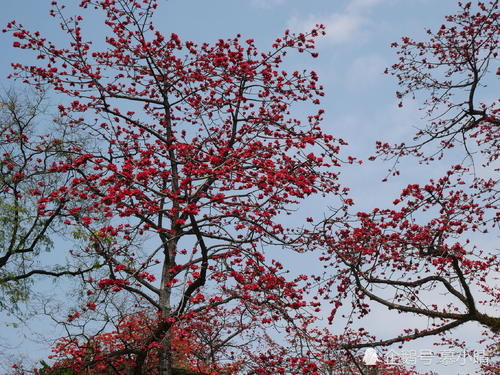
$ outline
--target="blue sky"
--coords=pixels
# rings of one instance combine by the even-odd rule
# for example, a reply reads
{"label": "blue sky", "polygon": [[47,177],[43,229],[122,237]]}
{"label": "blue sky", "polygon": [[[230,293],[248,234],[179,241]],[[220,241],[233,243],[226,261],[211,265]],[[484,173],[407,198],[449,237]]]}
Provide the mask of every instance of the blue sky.
{"label": "blue sky", "polygon": [[[184,41],[209,42],[241,33],[244,38],[254,38],[261,49],[265,51],[275,38],[280,36],[284,30],[303,31],[318,23],[326,24],[327,34],[318,43],[319,59],[312,59],[292,54],[287,64],[294,69],[312,69],[318,72],[327,94],[321,105],[327,112],[323,126],[326,131],[349,142],[349,154],[364,158],[373,153],[375,140],[400,141],[409,138],[422,123],[417,103],[408,102],[402,109],[397,108],[395,79],[383,74],[384,69],[396,61],[394,52],[388,45],[406,35],[419,39],[424,37],[426,27],[437,29],[441,24],[444,16],[455,11],[457,3],[453,0],[315,0],[307,2],[302,0],[159,0],[160,8],[156,18],[157,28],[166,34],[176,32]],[[389,205],[403,184],[421,182],[434,175],[440,175],[446,166],[435,164],[430,168],[423,167],[412,161],[408,161],[401,177],[384,184],[379,183],[389,165],[381,163],[367,163],[361,166],[345,168],[343,183],[352,188],[354,198],[364,208]],[[50,1],[44,0],[4,1],[0,15],[0,26],[14,19],[33,30],[39,30],[52,40],[61,40],[56,21],[47,15]],[[12,41],[8,35],[0,33],[0,48],[2,55],[0,62],[0,88],[10,88],[14,83],[4,78],[10,71],[10,61],[28,62],[31,58],[22,51],[11,48]],[[23,344],[22,348],[37,358],[44,351],[34,344]],[[87,16],[87,23],[94,38],[99,38],[99,27],[93,27],[93,20]],[[456,370],[443,369],[440,374],[463,372],[460,368]],[[317,206],[309,206],[311,211],[320,211]],[[9,331],[9,340],[18,334]]]}

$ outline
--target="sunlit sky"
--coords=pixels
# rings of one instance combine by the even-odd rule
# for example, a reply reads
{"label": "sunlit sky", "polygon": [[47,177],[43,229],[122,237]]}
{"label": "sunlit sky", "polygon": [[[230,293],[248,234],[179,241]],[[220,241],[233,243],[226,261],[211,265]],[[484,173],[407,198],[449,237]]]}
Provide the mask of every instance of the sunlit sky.
{"label": "sunlit sky", "polygon": [[[267,50],[274,39],[282,35],[284,30],[305,31],[318,22],[326,25],[327,35],[318,42],[319,58],[313,59],[292,53],[286,65],[294,69],[314,69],[318,74],[327,94],[322,103],[327,115],[323,124],[324,131],[349,141],[348,153],[365,159],[373,153],[375,140],[401,141],[409,138],[423,123],[415,102],[407,102],[402,109],[397,108],[396,81],[382,72],[397,60],[389,44],[405,35],[423,39],[427,27],[436,29],[440,26],[445,15],[454,13],[457,3],[453,0],[291,0],[217,0],[207,1],[159,0],[160,8],[156,18],[156,27],[165,34],[177,33],[182,40],[192,40],[196,42],[210,42],[242,34],[243,38],[253,38],[260,49]],[[404,184],[424,181],[429,177],[441,174],[446,166],[435,164],[429,169],[410,161],[400,177],[384,184],[380,182],[389,165],[377,162],[344,168],[342,184],[352,187],[352,195],[362,209],[388,205]],[[48,16],[49,0],[3,0],[0,15],[0,26],[14,19],[33,30],[39,30],[51,40],[62,40],[56,21]],[[0,34],[0,86],[4,90],[15,84],[5,78],[10,71],[10,62],[31,62],[33,56],[11,47],[13,41],[8,34]],[[24,341],[12,351],[34,359],[41,358],[47,353],[42,346]],[[395,325],[403,328],[405,321],[384,321],[383,313],[377,313],[372,324],[388,330]],[[439,369],[440,374],[468,373],[466,367],[448,367]],[[87,16],[86,23],[95,39],[99,38],[99,27],[92,27],[94,21]],[[12,342],[21,337],[20,330],[4,330]],[[328,205],[327,201],[322,207],[309,207],[310,212],[318,212]],[[462,335],[468,335],[477,327],[460,331]],[[429,348],[427,343],[415,344],[415,348]],[[427,365],[422,370],[432,370]]]}

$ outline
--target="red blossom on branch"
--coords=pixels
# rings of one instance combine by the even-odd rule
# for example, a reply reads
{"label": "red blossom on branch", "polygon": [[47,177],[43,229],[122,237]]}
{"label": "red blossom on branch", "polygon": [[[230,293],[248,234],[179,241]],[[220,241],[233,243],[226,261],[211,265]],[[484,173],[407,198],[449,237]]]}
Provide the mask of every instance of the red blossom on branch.
{"label": "red blossom on branch", "polygon": [[[178,34],[163,35],[151,21],[157,5],[156,0],[80,1],[81,15],[67,17],[63,6],[54,1],[51,15],[59,20],[62,32],[70,38],[68,45],[60,46],[14,22],[9,23],[5,31],[11,33],[18,48],[33,51],[41,60],[35,65],[13,64],[14,75],[37,87],[46,86],[61,94],[59,115],[95,143],[77,151],[66,160],[52,163],[51,171],[55,173],[74,173],[75,177],[62,187],[65,196],[81,204],[59,213],[73,218],[84,230],[82,237],[89,245],[72,253],[79,261],[104,264],[107,275],[98,274],[87,277],[89,302],[85,308],[96,312],[123,293],[127,293],[144,309],[155,309],[159,316],[141,336],[141,345],[130,349],[124,339],[124,348],[109,347],[106,354],[107,362],[122,361],[124,349],[134,360],[128,364],[135,374],[145,373],[152,352],[160,356],[155,365],[159,374],[171,374],[173,344],[169,333],[174,325],[190,321],[195,316],[209,316],[212,310],[224,304],[245,309],[245,320],[271,325],[280,322],[291,329],[306,326],[311,319],[306,312],[302,277],[288,279],[284,270],[261,249],[272,245],[287,246],[298,241],[296,232],[280,223],[279,216],[291,213],[296,203],[313,194],[344,194],[337,181],[338,155],[342,142],[321,131],[322,109],[302,118],[293,116],[294,103],[319,104],[324,92],[315,71],[285,71],[280,65],[292,50],[316,57],[315,38],[325,32],[320,24],[308,33],[293,34],[287,31],[275,41],[269,51],[260,52],[252,39],[244,41],[239,37],[200,44],[182,40]],[[95,20],[100,15],[106,29],[102,48],[86,39],[83,23],[86,9]],[[60,193],[56,191],[40,199],[38,209],[43,215]],[[82,343],[70,341],[76,351]]]}

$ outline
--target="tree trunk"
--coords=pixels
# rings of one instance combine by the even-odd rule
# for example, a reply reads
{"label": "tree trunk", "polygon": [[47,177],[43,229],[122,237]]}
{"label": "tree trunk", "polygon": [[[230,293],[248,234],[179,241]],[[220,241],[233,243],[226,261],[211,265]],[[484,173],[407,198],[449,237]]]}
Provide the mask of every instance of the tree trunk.
{"label": "tree trunk", "polygon": [[486,326],[494,333],[498,333],[500,330],[500,319],[499,317],[495,317],[489,316],[485,314],[480,313],[476,313],[475,315],[475,319],[481,324]]}
{"label": "tree trunk", "polygon": [[162,349],[160,353],[160,360],[159,367],[160,365],[159,374],[162,375],[166,375],[183,374],[178,372],[174,371],[172,364],[172,352],[170,336],[170,331],[167,331],[165,334],[163,339],[161,343],[162,345]]}
{"label": "tree trunk", "polygon": [[179,368],[175,368],[171,369],[173,370],[172,374],[175,375],[207,375],[202,373],[188,370]]}
{"label": "tree trunk", "polygon": [[[171,275],[169,271],[175,264],[175,253],[177,245],[176,240],[169,239],[164,250],[165,259],[162,271],[162,277],[160,289],[159,303],[161,310],[161,315],[162,319],[166,319],[170,318],[172,309],[171,306],[171,288],[170,283],[171,279]],[[162,348],[159,358],[159,375],[174,375],[173,368],[173,359],[172,352],[170,330],[164,332],[164,336],[161,342]]]}

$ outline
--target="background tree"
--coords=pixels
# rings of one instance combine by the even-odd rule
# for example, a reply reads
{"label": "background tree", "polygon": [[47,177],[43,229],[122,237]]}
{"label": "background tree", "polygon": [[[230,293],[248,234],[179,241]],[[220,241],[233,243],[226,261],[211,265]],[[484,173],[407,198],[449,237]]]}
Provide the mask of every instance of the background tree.
{"label": "background tree", "polygon": [[[149,308],[156,309],[157,317],[147,335],[123,349],[106,353],[103,361],[128,354],[134,374],[147,373],[146,364],[151,352],[159,350],[158,374],[172,374],[172,349],[169,333],[174,324],[210,317],[210,311],[223,304],[239,308],[245,321],[272,327],[280,322],[286,330],[305,329],[310,320],[300,285],[307,277],[299,275],[288,280],[279,261],[266,259],[264,253],[274,245],[286,246],[296,241],[294,232],[280,223],[280,217],[292,211],[294,204],[314,193],[341,193],[334,168],[338,165],[339,142],[321,131],[322,110],[301,120],[290,113],[294,103],[306,102],[317,105],[323,93],[315,72],[289,72],[279,69],[287,52],[292,49],[316,56],[313,39],[323,32],[320,26],[308,33],[295,35],[288,32],[276,41],[269,52],[259,53],[252,40],[240,41],[239,37],[199,46],[190,41],[184,42],[174,33],[165,38],[150,21],[158,4],[154,0],[140,1],[124,0],[80,1],[81,12],[90,7],[93,20],[101,13],[107,30],[102,45],[85,40],[83,16],[66,17],[56,1],[51,14],[60,21],[61,29],[70,39],[69,45],[61,47],[12,21],[6,29],[16,38],[14,47],[33,50],[47,61],[46,65],[29,66],[14,64],[18,76],[36,86],[43,83],[64,95],[59,109],[62,119],[97,142],[82,153],[52,166],[52,170],[76,175],[58,189],[50,192],[38,208],[43,215],[51,215],[46,206],[67,196],[80,204],[56,214],[69,217],[66,225],[77,224],[85,229],[91,245],[74,255],[79,260],[106,263],[107,276],[99,274],[87,277],[89,303],[109,302],[113,295],[127,293],[139,312]],[[75,311],[68,320],[77,323],[81,312]],[[106,324],[119,324],[120,320],[111,321],[108,314]],[[102,225],[101,214],[109,221]]]}
{"label": "background tree", "polygon": [[37,276],[45,276],[56,277],[82,274],[83,270],[78,268],[77,264],[67,265],[64,261],[49,265],[43,260],[45,252],[53,250],[53,242],[54,232],[61,230],[62,218],[60,214],[67,203],[64,194],[48,203],[46,197],[70,178],[70,173],[60,173],[51,169],[53,163],[66,159],[81,142],[77,142],[69,128],[61,126],[49,134],[50,125],[47,125],[48,116],[43,92],[36,93],[8,91],[4,93],[0,99],[0,261],[0,309],[15,310],[18,302],[26,300],[33,286],[33,279]]}

